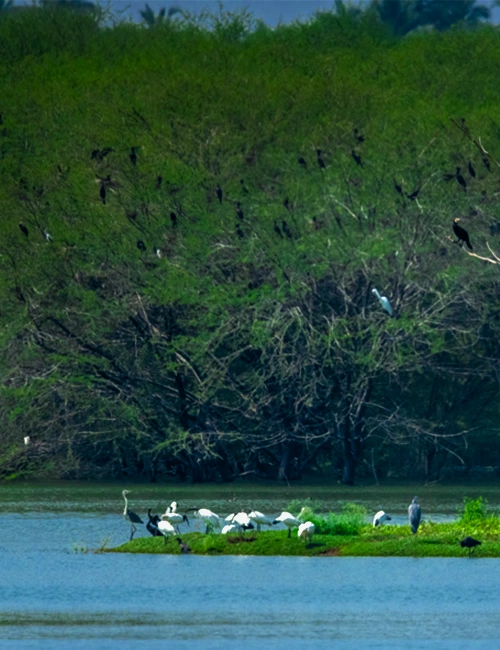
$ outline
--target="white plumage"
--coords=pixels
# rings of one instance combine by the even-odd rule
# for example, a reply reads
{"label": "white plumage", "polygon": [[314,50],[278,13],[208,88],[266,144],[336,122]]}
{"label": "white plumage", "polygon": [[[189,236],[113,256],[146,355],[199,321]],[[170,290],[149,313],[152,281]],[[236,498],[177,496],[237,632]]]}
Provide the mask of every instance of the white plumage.
{"label": "white plumage", "polygon": [[284,524],[288,529],[288,537],[291,537],[291,529],[300,526],[301,522],[295,517],[291,513],[284,511],[273,521],[273,524],[280,523]]}
{"label": "white plumage", "polygon": [[382,510],[376,513],[373,520],[373,527],[375,527],[379,525],[381,525],[386,521],[390,521],[391,517],[388,515]]}
{"label": "white plumage", "polygon": [[157,527],[160,532],[164,535],[164,542],[166,543],[168,537],[176,535],[176,532],[174,527],[170,522],[165,520],[161,520],[160,522],[159,520]]}
{"label": "white plumage", "polygon": [[239,527],[235,524],[230,523],[232,524],[226,524],[222,529],[221,534],[226,535],[224,534],[233,533],[237,533],[240,531]]}
{"label": "white plumage", "polygon": [[30,444],[30,436],[25,436],[24,439],[24,445],[26,446]]}
{"label": "white plumage", "polygon": [[217,528],[221,528],[221,520],[219,516],[215,513],[208,509],[204,508],[195,511],[195,516],[203,520],[206,526],[205,532],[208,533],[210,527]]}
{"label": "white plumage", "polygon": [[262,525],[272,526],[273,522],[271,519],[259,511],[254,510],[249,513],[248,517],[257,525],[257,531],[260,532]]}
{"label": "white plumage", "polygon": [[306,542],[312,539],[315,531],[315,526],[312,522],[308,521],[299,525],[298,532],[298,537],[302,539]]}
{"label": "white plumage", "polygon": [[241,531],[242,530],[253,529],[254,527],[252,522],[248,515],[244,512],[240,512],[233,516],[231,523],[237,525]]}
{"label": "white plumage", "polygon": [[182,515],[181,513],[171,512],[170,513],[168,508],[167,510],[161,517],[162,521],[167,521],[176,527],[178,533],[180,532],[178,526],[184,522],[185,522],[189,525],[189,521],[186,515]]}
{"label": "white plumage", "polygon": [[377,297],[383,309],[391,316],[393,315],[393,311],[389,300],[386,296],[381,296],[377,289],[375,287],[372,291]]}

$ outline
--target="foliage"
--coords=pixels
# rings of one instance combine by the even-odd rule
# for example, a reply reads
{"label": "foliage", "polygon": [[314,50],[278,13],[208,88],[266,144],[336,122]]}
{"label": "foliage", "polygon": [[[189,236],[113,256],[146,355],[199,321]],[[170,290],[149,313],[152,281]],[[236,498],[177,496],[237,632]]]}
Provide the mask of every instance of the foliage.
{"label": "foliage", "polygon": [[466,497],[464,500],[464,507],[460,519],[460,524],[466,525],[479,523],[488,517],[487,510],[487,500],[482,497],[478,497],[477,499],[470,499]]}

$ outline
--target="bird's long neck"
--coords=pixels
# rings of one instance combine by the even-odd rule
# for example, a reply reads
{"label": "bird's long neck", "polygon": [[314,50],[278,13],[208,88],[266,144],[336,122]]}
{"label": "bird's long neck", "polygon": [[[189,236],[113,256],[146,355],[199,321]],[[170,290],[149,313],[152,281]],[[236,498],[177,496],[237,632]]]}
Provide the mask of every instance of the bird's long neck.
{"label": "bird's long neck", "polygon": [[123,497],[125,501],[124,515],[127,513],[128,506],[128,502],[127,498],[125,494],[123,494]]}
{"label": "bird's long neck", "polygon": [[377,289],[375,288],[374,287],[373,291],[379,300],[381,300],[381,296]]}

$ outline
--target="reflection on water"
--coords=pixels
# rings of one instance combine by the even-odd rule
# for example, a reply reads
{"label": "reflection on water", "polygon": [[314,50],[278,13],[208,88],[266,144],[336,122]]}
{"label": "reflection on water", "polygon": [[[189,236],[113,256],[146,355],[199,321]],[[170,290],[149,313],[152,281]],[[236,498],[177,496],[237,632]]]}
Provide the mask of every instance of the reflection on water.
{"label": "reflection on water", "polygon": [[[110,510],[91,512],[100,492],[93,489],[81,492],[81,502],[70,489],[45,488],[32,491],[33,499],[24,498],[22,507],[15,503],[17,487],[7,496],[5,486],[1,487],[0,514],[0,648],[13,649],[100,650],[138,648],[227,648],[231,647],[283,649],[328,646],[336,648],[488,649],[500,647],[500,586],[497,576],[500,560],[488,559],[337,558],[151,556],[137,555],[78,553],[73,548],[95,547],[107,536],[113,546],[127,538],[129,529],[123,519],[118,486],[99,488],[109,498]],[[152,503],[138,498],[133,508],[141,514]],[[172,492],[160,499],[156,488],[156,502],[170,503]],[[224,500],[211,502],[206,493],[203,504],[214,508]],[[142,487],[136,486],[137,497],[141,496]],[[263,509],[259,499],[255,506]]]}

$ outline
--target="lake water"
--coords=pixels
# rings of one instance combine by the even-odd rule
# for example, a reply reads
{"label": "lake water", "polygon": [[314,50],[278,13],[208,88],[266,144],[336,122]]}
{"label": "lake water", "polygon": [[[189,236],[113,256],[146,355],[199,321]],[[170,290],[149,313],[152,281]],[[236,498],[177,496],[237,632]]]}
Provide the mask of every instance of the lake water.
{"label": "lake water", "polygon": [[[480,649],[500,648],[500,559],[338,558],[151,556],[84,552],[106,541],[112,546],[128,539],[129,527],[122,517],[121,486],[77,484],[56,485],[0,485],[0,649],[106,650],[172,648],[264,648],[285,650],[321,647],[343,648]],[[256,508],[274,514],[286,506],[290,498],[309,495],[335,509],[345,489],[327,487],[178,487],[131,486],[130,507],[142,516],[150,505],[158,513],[175,498],[185,506],[205,505],[223,513],[235,511],[250,497]],[[423,504],[433,504],[432,518],[452,517],[452,495],[464,492],[455,488],[386,490],[374,487],[346,493],[371,508],[379,507],[378,497],[383,496],[385,508],[404,522],[404,495],[418,493]],[[493,503],[500,493],[496,488],[479,490]],[[437,506],[448,503],[449,510]],[[475,490],[465,491],[475,497]]]}

